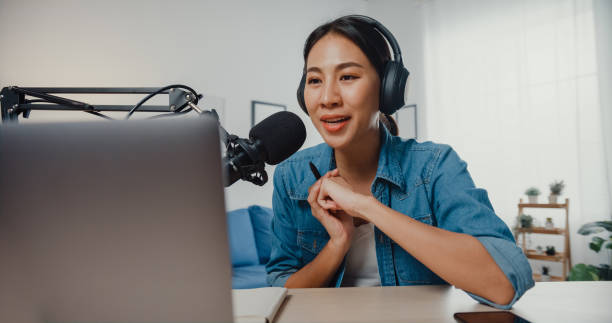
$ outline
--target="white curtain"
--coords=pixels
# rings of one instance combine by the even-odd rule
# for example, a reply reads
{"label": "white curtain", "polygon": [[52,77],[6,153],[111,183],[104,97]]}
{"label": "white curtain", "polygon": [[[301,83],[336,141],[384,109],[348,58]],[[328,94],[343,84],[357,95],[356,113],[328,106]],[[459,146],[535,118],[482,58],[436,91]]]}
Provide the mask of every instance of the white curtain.
{"label": "white curtain", "polygon": [[[607,259],[588,250],[588,240],[576,233],[582,223],[610,218],[610,192],[608,187],[603,144],[593,6],[593,0],[508,1],[466,0],[462,1],[430,1],[423,4],[425,31],[424,44],[428,140],[451,144],[467,163],[477,186],[487,189],[497,213],[510,227],[515,224],[518,202],[526,188],[537,185],[542,192],[540,203],[545,202],[549,193],[548,184],[555,180],[564,180],[567,186],[561,199],[570,198],[570,227],[573,264],[578,262],[601,263]],[[556,226],[564,227],[564,217],[560,210],[528,210],[537,219],[535,224],[543,225],[546,217],[551,216]],[[538,237],[534,235],[531,247],[553,245],[559,250],[564,250],[562,237]],[[552,274],[559,275],[562,268],[552,266]],[[545,263],[533,264],[535,273]]]}
{"label": "white curtain", "polygon": [[[597,54],[599,79],[600,99],[604,140],[604,149],[606,157],[609,196],[612,196],[612,90],[612,51],[612,1],[608,0],[594,0],[594,9]],[[610,200],[610,212],[612,209],[612,197]],[[612,218],[612,212],[609,217]]]}

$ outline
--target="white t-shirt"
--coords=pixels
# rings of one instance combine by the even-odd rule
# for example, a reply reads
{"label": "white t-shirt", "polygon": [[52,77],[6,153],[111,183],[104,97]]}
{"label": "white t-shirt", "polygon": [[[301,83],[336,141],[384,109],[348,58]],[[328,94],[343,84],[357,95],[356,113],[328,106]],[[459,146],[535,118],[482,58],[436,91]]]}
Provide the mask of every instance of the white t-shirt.
{"label": "white t-shirt", "polygon": [[381,284],[376,255],[374,227],[373,223],[367,223],[356,227],[352,239],[352,243],[346,257],[346,267],[341,286],[348,287],[381,286]]}

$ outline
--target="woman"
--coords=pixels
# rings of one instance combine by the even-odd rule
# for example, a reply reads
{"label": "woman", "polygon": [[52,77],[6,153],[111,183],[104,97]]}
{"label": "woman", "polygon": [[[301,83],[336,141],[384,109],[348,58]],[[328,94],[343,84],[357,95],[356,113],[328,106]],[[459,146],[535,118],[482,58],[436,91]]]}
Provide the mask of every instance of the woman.
{"label": "woman", "polygon": [[[345,16],[323,25],[314,30],[306,41],[304,50],[305,72],[298,93],[298,99],[326,143],[299,152],[277,167],[274,176],[274,216],[272,226],[273,237],[271,257],[267,267],[269,285],[291,288],[336,286],[374,286],[432,284],[451,284],[464,290],[478,301],[500,308],[509,308],[528,289],[534,285],[530,267],[523,253],[517,246],[508,228],[495,214],[485,191],[474,186],[466,165],[449,146],[429,142],[421,143],[391,135],[380,123],[380,111],[391,112],[399,106],[386,96],[389,63],[397,65],[399,57],[392,61],[382,30],[386,29],[371,18],[360,16]],[[317,180],[309,168],[309,161],[325,176]],[[395,41],[387,30],[386,37],[392,46]]]}

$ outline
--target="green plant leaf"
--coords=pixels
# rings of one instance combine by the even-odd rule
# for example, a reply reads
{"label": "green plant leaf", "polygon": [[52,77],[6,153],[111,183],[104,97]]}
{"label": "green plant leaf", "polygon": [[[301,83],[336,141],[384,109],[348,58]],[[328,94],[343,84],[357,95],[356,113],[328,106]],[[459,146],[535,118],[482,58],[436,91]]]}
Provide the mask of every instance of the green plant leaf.
{"label": "green plant leaf", "polygon": [[595,252],[599,252],[601,249],[602,245],[605,241],[603,238],[596,236],[592,238],[592,242],[589,245],[590,249],[594,250]]}
{"label": "green plant leaf", "polygon": [[578,231],[579,234],[584,235],[588,235],[593,233],[597,233],[601,232],[605,230],[612,232],[612,221],[599,221],[595,222],[587,223],[583,225],[582,225]]}
{"label": "green plant leaf", "polygon": [[560,195],[565,186],[564,182],[562,180],[560,181],[553,181],[549,186],[552,194]]}
{"label": "green plant leaf", "polygon": [[571,281],[595,281],[599,280],[598,270],[595,266],[582,264],[577,264],[570,270],[569,279]]}
{"label": "green plant leaf", "polygon": [[605,246],[606,249],[612,249],[612,242],[608,242]]}
{"label": "green plant leaf", "polygon": [[535,187],[530,187],[525,191],[525,195],[530,196],[536,196],[541,194],[539,193],[541,193],[539,189]]}

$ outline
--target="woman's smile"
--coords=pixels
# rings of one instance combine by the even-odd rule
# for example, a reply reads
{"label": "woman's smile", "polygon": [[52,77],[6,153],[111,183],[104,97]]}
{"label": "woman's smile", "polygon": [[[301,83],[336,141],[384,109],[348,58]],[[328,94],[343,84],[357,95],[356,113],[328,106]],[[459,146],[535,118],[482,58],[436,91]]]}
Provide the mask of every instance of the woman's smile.
{"label": "woman's smile", "polygon": [[344,128],[349,122],[351,118],[350,116],[339,115],[335,114],[330,114],[324,115],[319,119],[323,122],[322,123],[323,128],[328,132],[333,133],[338,132]]}

